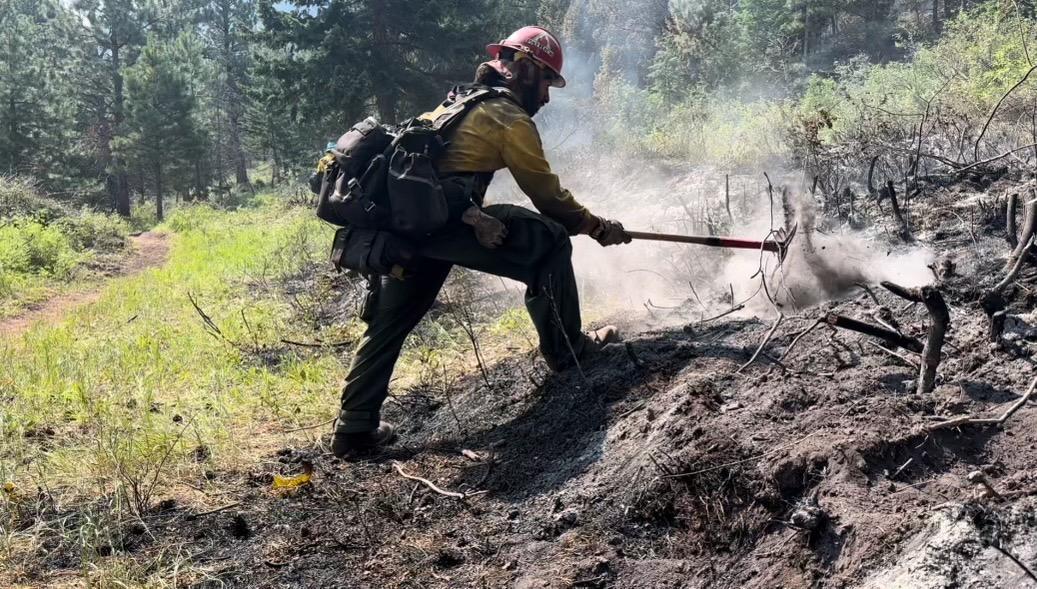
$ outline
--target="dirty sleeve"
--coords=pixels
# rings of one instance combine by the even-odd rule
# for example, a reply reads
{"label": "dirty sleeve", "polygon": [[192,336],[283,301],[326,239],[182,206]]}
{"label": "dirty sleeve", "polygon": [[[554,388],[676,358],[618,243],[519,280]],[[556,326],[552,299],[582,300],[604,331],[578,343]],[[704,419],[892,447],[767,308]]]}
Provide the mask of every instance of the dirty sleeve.
{"label": "dirty sleeve", "polygon": [[525,118],[514,121],[505,128],[499,145],[504,162],[519,186],[529,198],[538,211],[562,224],[572,234],[587,234],[597,226],[598,220],[565,189],[561,187],[559,179],[552,171],[545,157],[540,136],[532,120]]}

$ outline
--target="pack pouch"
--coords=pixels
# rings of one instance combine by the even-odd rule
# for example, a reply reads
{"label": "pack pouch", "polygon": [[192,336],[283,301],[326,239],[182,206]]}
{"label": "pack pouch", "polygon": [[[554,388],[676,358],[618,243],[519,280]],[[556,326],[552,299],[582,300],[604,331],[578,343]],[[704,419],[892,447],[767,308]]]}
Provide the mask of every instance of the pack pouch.
{"label": "pack pouch", "polygon": [[338,271],[349,270],[366,275],[390,275],[400,277],[405,270],[412,265],[415,255],[413,246],[403,238],[386,231],[353,227],[343,227],[336,231],[332,246],[331,261]]}
{"label": "pack pouch", "polygon": [[446,225],[449,217],[449,210],[445,194],[434,167],[434,161],[444,147],[440,138],[431,127],[416,125],[405,130],[395,144],[388,166],[387,191],[391,213],[391,227],[398,233],[417,238],[433,233]]}

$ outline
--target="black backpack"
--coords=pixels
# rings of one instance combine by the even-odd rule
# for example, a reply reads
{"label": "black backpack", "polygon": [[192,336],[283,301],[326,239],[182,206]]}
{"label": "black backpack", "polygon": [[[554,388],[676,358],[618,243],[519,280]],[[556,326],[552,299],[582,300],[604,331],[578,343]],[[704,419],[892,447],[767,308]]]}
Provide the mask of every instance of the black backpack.
{"label": "black backpack", "polygon": [[399,274],[415,256],[410,242],[419,240],[443,228],[449,220],[447,200],[433,164],[446,148],[445,136],[479,101],[504,95],[507,90],[475,85],[455,90],[446,109],[434,120],[412,119],[394,131],[381,125],[372,117],[359,122],[339,138],[335,145],[321,161],[310,181],[311,190],[318,194],[317,214],[321,219],[342,227],[336,234],[331,261],[340,269],[345,268],[368,274]]}

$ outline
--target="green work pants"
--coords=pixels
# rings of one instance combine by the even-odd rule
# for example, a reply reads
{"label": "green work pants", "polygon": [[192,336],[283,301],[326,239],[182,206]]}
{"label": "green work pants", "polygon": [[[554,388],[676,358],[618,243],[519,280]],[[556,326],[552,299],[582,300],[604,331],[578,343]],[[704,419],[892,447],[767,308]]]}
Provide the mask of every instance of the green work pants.
{"label": "green work pants", "polygon": [[403,280],[382,276],[366,330],[357,348],[343,391],[337,431],[341,433],[357,433],[375,430],[380,422],[380,409],[387,395],[391,376],[405,339],[432,306],[451,268],[455,265],[512,279],[526,284],[525,305],[540,338],[540,351],[551,366],[557,368],[570,364],[573,354],[581,355],[586,337],[582,334],[578,293],[571,261],[572,247],[568,233],[559,223],[524,208],[510,205],[490,205],[483,210],[505,223],[508,232],[504,243],[496,249],[488,249],[478,243],[471,227],[464,225],[452,227],[420,244],[414,270]]}

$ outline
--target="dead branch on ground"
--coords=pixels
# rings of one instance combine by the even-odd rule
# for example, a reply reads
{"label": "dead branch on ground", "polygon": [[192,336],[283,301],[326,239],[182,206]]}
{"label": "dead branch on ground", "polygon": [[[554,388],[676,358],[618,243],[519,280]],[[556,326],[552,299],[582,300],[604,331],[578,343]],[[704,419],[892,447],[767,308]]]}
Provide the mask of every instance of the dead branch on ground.
{"label": "dead branch on ground", "polygon": [[903,348],[916,353],[922,353],[924,349],[922,342],[915,338],[903,335],[897,332],[834,313],[830,313],[825,316],[825,321],[832,326],[860,333],[883,340],[891,346]]}
{"label": "dead branch on ground", "polygon": [[940,422],[926,427],[924,431],[929,432],[938,430],[961,427],[969,425],[988,426],[988,425],[999,426],[1003,425],[1007,420],[1030,400],[1037,388],[1037,377],[1031,383],[1025,394],[1002,413],[999,417],[993,418],[979,418],[971,416],[964,416]]}
{"label": "dead branch on ground", "polygon": [[948,307],[939,290],[931,286],[912,289],[908,289],[887,281],[882,281],[882,286],[894,294],[908,300],[925,304],[930,316],[930,323],[926,342],[922,354],[922,362],[919,379],[918,391],[921,395],[929,393],[934,389],[936,372],[942,357],[941,353],[950,320]]}
{"label": "dead branch on ground", "polygon": [[819,318],[808,327],[797,334],[783,353],[778,359],[779,362],[783,361],[797,344],[803,338],[817,327],[825,322],[824,318]]}
{"label": "dead branch on ground", "polygon": [[463,501],[471,497],[487,493],[487,491],[479,491],[471,493],[462,493],[444,490],[439,487],[427,479],[412,475],[405,472],[397,462],[393,462],[393,466],[401,477],[418,482],[423,484],[433,491],[442,495],[459,499]]}
{"label": "dead branch on ground", "polygon": [[319,423],[283,430],[282,433],[293,433],[301,431],[311,430],[334,423],[337,418],[338,417],[334,417],[330,419]]}
{"label": "dead branch on ground", "polygon": [[1037,582],[1037,575],[1017,557],[1002,547],[999,541],[990,545],[1011,560],[1020,568],[1024,571],[1026,575],[1036,582]]}
{"label": "dead branch on ground", "polygon": [[300,342],[282,338],[279,342],[289,345],[310,348],[325,348],[344,347],[353,345],[355,342],[351,340],[347,341],[333,342],[322,342],[318,340],[314,343]]}
{"label": "dead branch on ground", "polygon": [[871,346],[904,362],[911,367],[917,370],[919,369],[919,365],[908,357],[902,354],[900,354],[876,343],[869,341],[867,343]]}
{"label": "dead branch on ground", "polygon": [[779,314],[773,325],[759,345],[755,352],[749,360],[739,368],[735,372],[740,373],[746,368],[755,362],[756,360],[761,354],[764,348],[773,337],[776,331],[785,318],[785,314],[779,313]]}
{"label": "dead branch on ground", "polygon": [[745,308],[745,304],[740,304],[716,316],[706,319],[700,320],[699,323],[706,323],[711,322],[729,315],[742,310]]}

